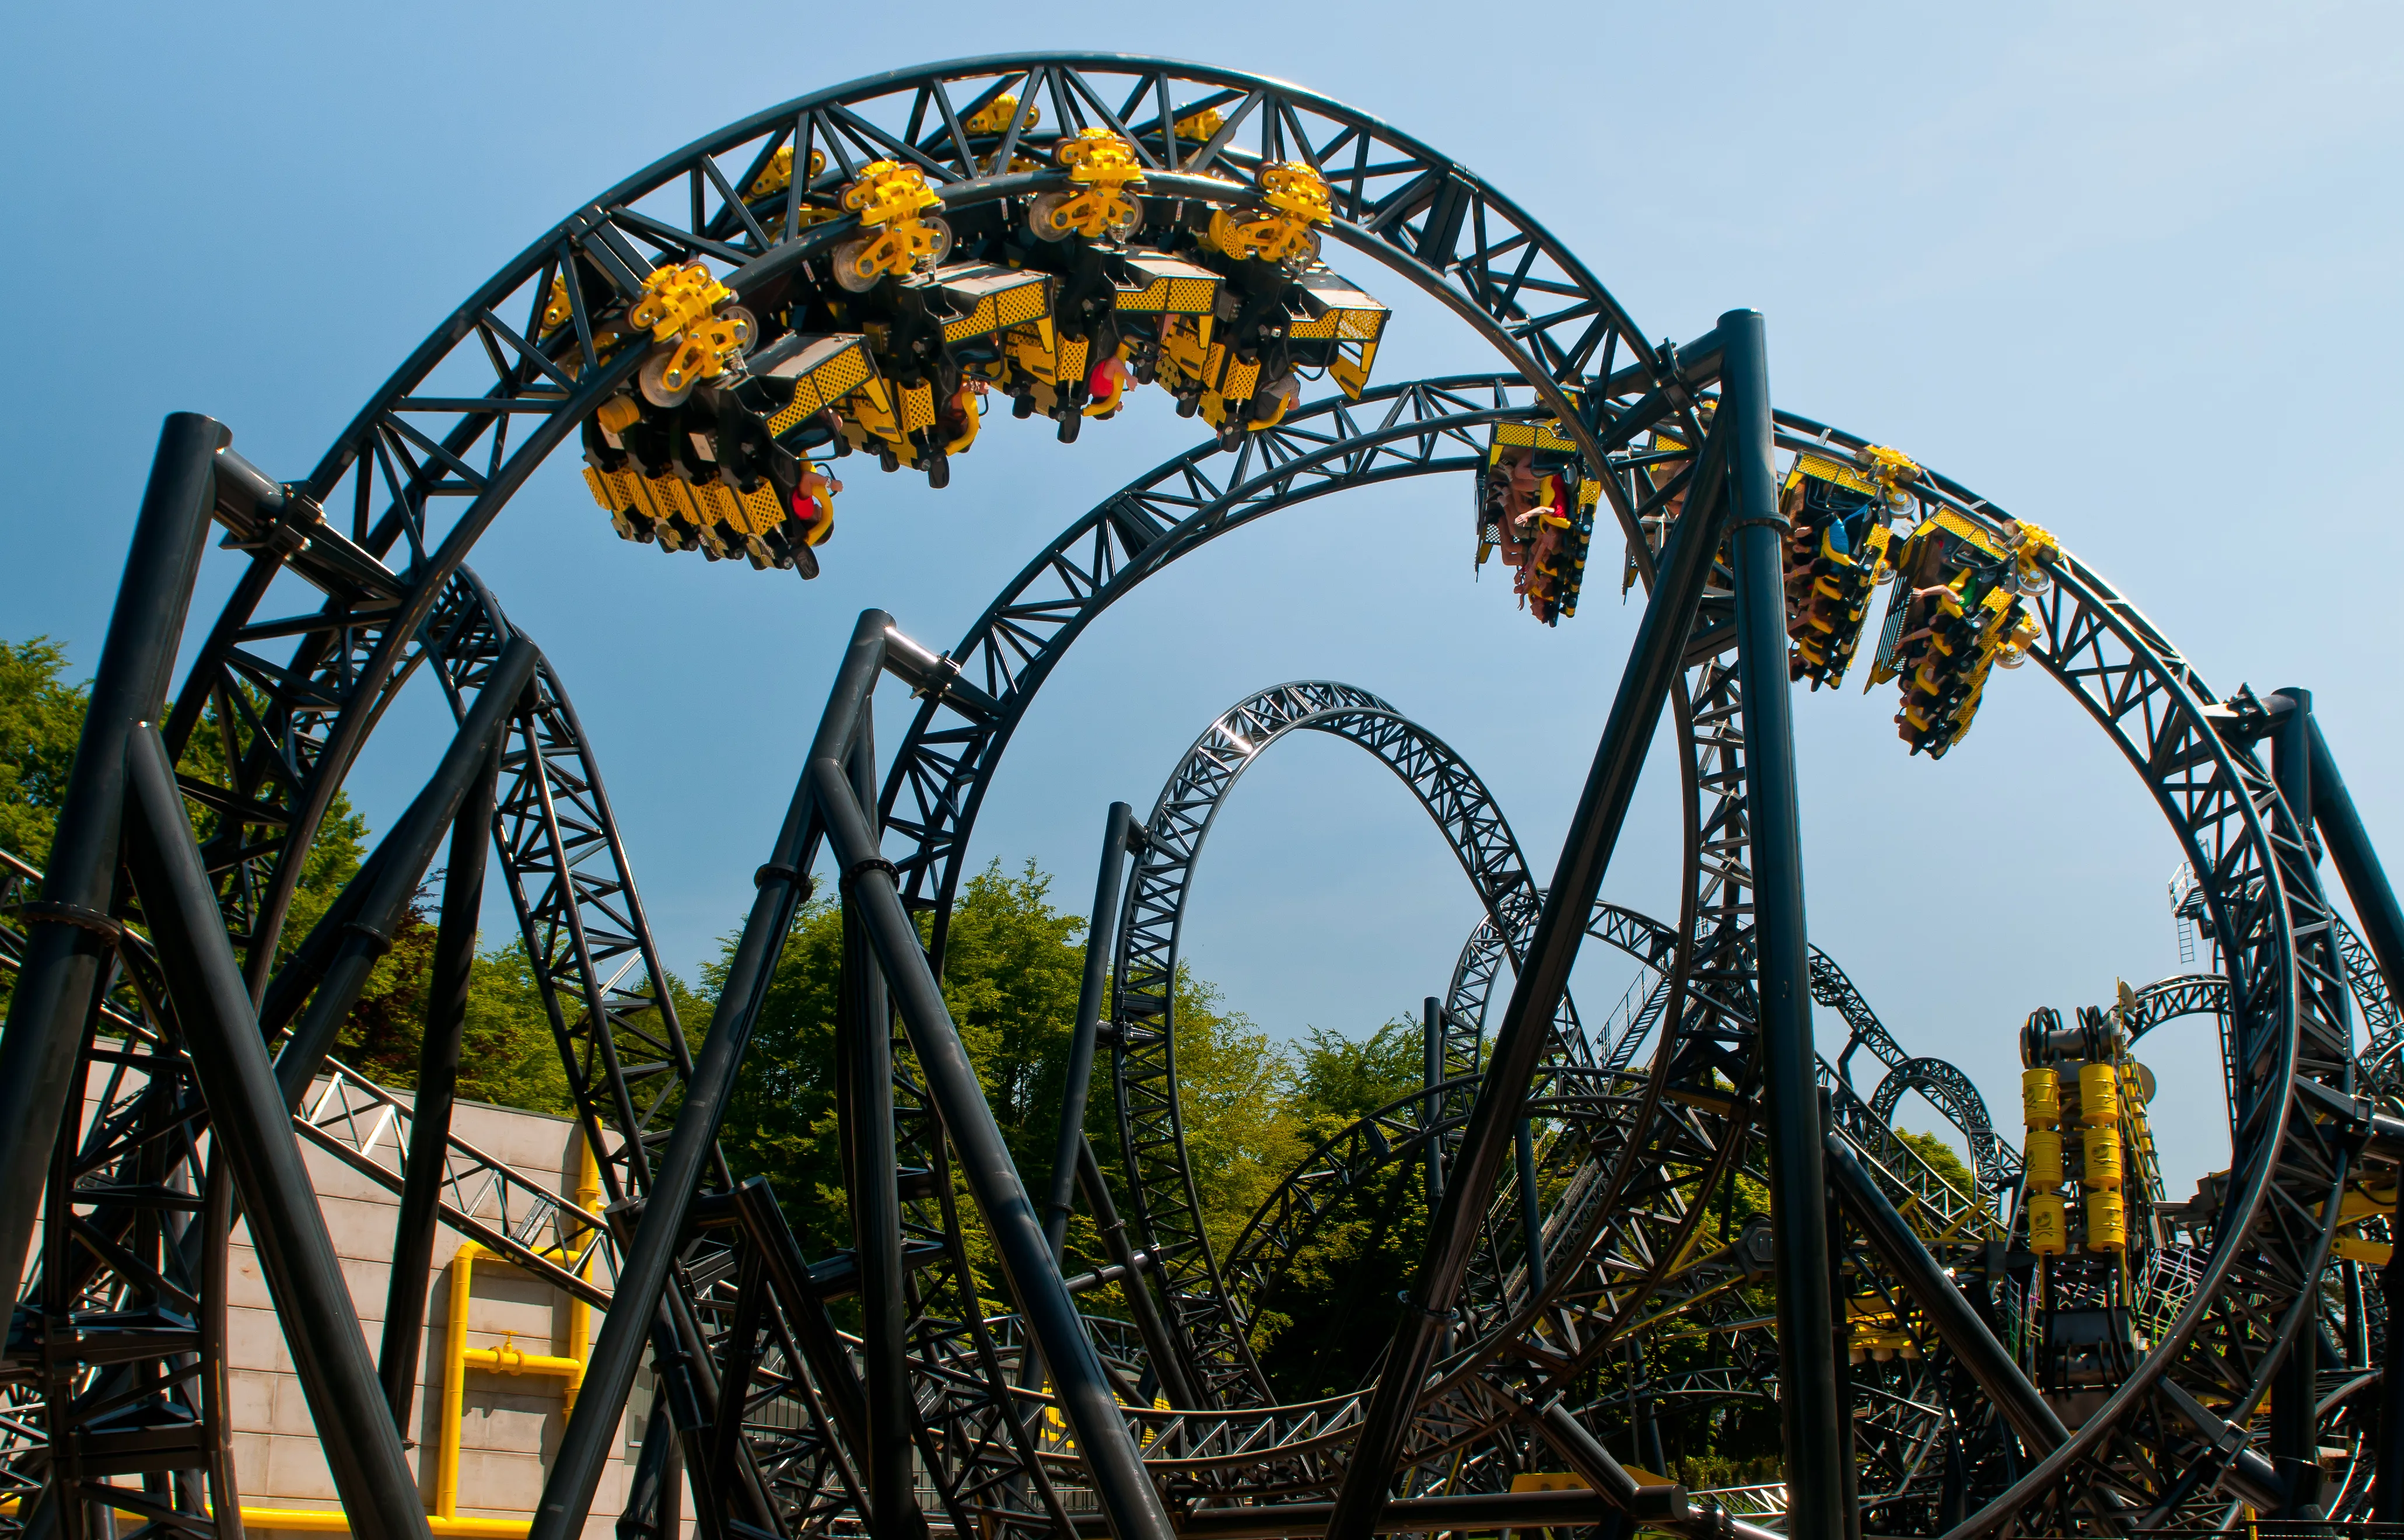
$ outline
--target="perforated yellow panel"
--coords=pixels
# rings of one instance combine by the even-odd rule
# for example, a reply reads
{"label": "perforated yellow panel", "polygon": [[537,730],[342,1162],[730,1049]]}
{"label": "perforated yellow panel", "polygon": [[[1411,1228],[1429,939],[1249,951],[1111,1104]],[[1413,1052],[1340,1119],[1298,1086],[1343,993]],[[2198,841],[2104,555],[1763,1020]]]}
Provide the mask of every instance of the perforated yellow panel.
{"label": "perforated yellow panel", "polygon": [[1121,290],[1115,297],[1115,308],[1121,312],[1162,315],[1202,315],[1211,312],[1220,287],[1218,276],[1192,262],[1153,254],[1129,253],[1126,259],[1127,268],[1141,281],[1139,287]]}
{"label": "perforated yellow panel", "polygon": [[597,504],[605,510],[613,513],[621,511],[629,506],[629,500],[621,497],[615,484],[616,476],[587,464],[583,469],[584,478]]}
{"label": "perforated yellow panel", "polygon": [[1796,467],[1787,479],[1787,486],[1795,485],[1802,478],[1807,477],[1833,483],[1863,495],[1875,496],[1880,491],[1878,483],[1863,474],[1855,465],[1806,451],[1799,455]]}
{"label": "perforated yellow panel", "polygon": [[1088,342],[1085,338],[1065,338],[1060,340],[1057,350],[1056,376],[1060,382],[1081,381],[1085,376]]}
{"label": "perforated yellow panel", "polygon": [[[781,435],[811,415],[838,403],[872,378],[874,366],[863,337],[845,336],[823,340],[803,355],[804,367],[792,376],[797,385],[792,402],[768,422],[770,435]],[[824,357],[812,357],[823,349]]]}
{"label": "perforated yellow panel", "polygon": [[702,522],[733,524],[741,517],[741,510],[737,498],[723,483],[711,483],[688,486],[688,492],[702,515]]}
{"label": "perforated yellow panel", "polygon": [[1041,275],[1027,274],[1024,281],[1003,287],[990,289],[979,296],[969,314],[943,326],[945,342],[955,343],[1039,320],[1050,314],[1049,285]]}
{"label": "perforated yellow panel", "polygon": [[904,432],[914,431],[931,427],[934,420],[931,385],[902,387],[902,426]]}
{"label": "perforated yellow panel", "polygon": [[739,496],[748,520],[749,532],[755,535],[772,534],[782,523],[785,515],[778,497],[771,484],[763,479],[756,489]]}
{"label": "perforated yellow panel", "polygon": [[1556,423],[1548,421],[1542,424],[1528,422],[1513,422],[1495,425],[1490,441],[1496,447],[1534,447],[1556,453],[1574,453],[1577,447],[1574,442],[1558,434]]}
{"label": "perforated yellow panel", "polygon": [[1928,523],[1955,535],[1991,557],[2001,559],[2006,553],[1992,537],[1967,519],[1950,510],[1938,509]]}
{"label": "perforated yellow panel", "polygon": [[678,477],[670,476],[647,480],[647,486],[664,512],[697,525],[706,521],[692,496],[692,489]]}
{"label": "perforated yellow panel", "polygon": [[1219,391],[1222,395],[1232,399],[1248,399],[1256,391],[1260,368],[1258,361],[1248,363],[1237,360],[1230,362],[1226,371],[1225,379]]}

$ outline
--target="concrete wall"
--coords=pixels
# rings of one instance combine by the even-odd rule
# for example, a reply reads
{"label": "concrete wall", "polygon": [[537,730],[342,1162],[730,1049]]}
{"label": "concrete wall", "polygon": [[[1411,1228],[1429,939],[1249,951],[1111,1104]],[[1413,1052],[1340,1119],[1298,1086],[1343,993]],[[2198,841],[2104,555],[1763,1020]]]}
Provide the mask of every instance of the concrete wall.
{"label": "concrete wall", "polygon": [[[236,1227],[229,1270],[229,1376],[238,1477],[245,1507],[331,1507],[340,1505],[246,1230]],[[457,1508],[460,1517],[529,1519],[565,1425],[561,1379],[469,1370],[466,1375]],[[304,1155],[372,1355],[381,1343],[397,1207],[393,1194],[304,1142]],[[524,1352],[573,1356],[566,1295],[486,1256],[473,1267],[467,1343],[487,1349],[509,1340]],[[575,1193],[577,1129],[566,1120],[463,1101],[454,1112],[454,1134],[567,1198]],[[446,1226],[439,1229],[421,1353],[420,1391],[408,1428],[409,1452],[430,1512],[432,1505],[453,1259],[465,1238]],[[618,1458],[604,1477],[586,1532],[589,1540],[608,1540],[632,1473],[632,1451],[621,1429]]]}
{"label": "concrete wall", "polygon": [[[339,1509],[340,1505],[264,1278],[245,1227],[237,1223],[231,1249],[228,1300],[229,1384],[237,1472],[244,1508]],[[530,1518],[564,1430],[563,1380],[553,1377],[505,1375],[471,1368],[465,1374],[457,1516],[524,1520]],[[397,1196],[305,1141],[300,1145],[372,1357],[380,1351],[398,1210]],[[511,1345],[532,1354],[574,1356],[567,1295],[485,1254],[473,1265],[466,1340],[472,1349]],[[452,1133],[566,1200],[574,1200],[580,1133],[566,1120],[463,1101],[455,1107]],[[428,1513],[434,1510],[438,1444],[454,1259],[466,1236],[439,1227],[420,1353],[420,1386],[404,1441]],[[585,1540],[610,1540],[628,1488],[648,1402],[646,1370],[619,1430],[616,1453],[596,1491]],[[373,1141],[382,1166],[393,1168],[397,1130],[386,1126]],[[597,1337],[604,1315],[590,1311],[590,1332]],[[684,1500],[685,1533],[692,1533],[689,1491]],[[255,1533],[295,1533],[252,1525]],[[96,1071],[91,1097],[103,1089]]]}

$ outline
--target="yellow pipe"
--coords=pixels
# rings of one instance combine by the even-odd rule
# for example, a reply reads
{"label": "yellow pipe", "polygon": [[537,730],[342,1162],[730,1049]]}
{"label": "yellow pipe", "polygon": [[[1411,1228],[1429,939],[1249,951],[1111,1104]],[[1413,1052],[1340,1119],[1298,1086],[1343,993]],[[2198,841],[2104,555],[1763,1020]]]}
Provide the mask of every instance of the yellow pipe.
{"label": "yellow pipe", "polygon": [[[564,1409],[571,1411],[589,1363],[592,1306],[577,1295],[569,1296],[569,1355],[527,1354],[514,1348],[513,1335],[497,1348],[479,1350],[467,1347],[468,1315],[475,1260],[480,1256],[507,1260],[468,1240],[455,1253],[451,1273],[442,1407],[439,1432],[435,1521],[456,1521],[466,1370],[471,1366],[503,1374],[553,1376],[565,1379]],[[580,1132],[576,1141],[580,1156],[575,1201],[582,1212],[598,1214],[602,1194],[596,1153]],[[552,1253],[561,1261],[567,1260],[567,1238],[564,1232]],[[592,1260],[589,1255],[579,1275],[590,1279]],[[525,1533],[522,1526],[510,1534]]]}
{"label": "yellow pipe", "polygon": [[[346,1514],[340,1510],[269,1509],[245,1506],[241,1511],[245,1529],[280,1530],[306,1533],[348,1533],[351,1528]],[[429,1516],[426,1522],[432,1535],[466,1540],[523,1540],[530,1532],[530,1520],[499,1519]]]}
{"label": "yellow pipe", "polygon": [[514,1348],[513,1337],[498,1348],[467,1351],[461,1355],[467,1366],[502,1374],[566,1377],[573,1380],[582,1373],[584,1365],[577,1359],[549,1355],[529,1354]]}
{"label": "yellow pipe", "polygon": [[[578,1365],[564,1392],[564,1410],[572,1412],[590,1355],[592,1334],[592,1307],[581,1295],[569,1295],[569,1355]],[[586,1213],[597,1216],[603,1210],[598,1155],[580,1129],[575,1139],[580,1155],[575,1202]],[[579,1277],[590,1281],[593,1259],[591,1253],[579,1272]],[[563,1247],[566,1244],[566,1236],[560,1237]]]}
{"label": "yellow pipe", "polygon": [[444,1377],[438,1441],[435,1519],[447,1519],[456,1518],[465,1376],[468,1359],[466,1337],[474,1259],[483,1251],[475,1241],[466,1241],[456,1251],[450,1271]]}
{"label": "yellow pipe", "polygon": [[[344,1510],[284,1509],[244,1505],[240,1510],[245,1528],[325,1533],[348,1533],[351,1527]],[[429,1518],[427,1521],[431,1534],[461,1540],[524,1540],[530,1531],[530,1520],[484,1518]],[[17,1498],[0,1499],[0,1515],[13,1515],[19,1506]],[[116,1511],[136,1519],[148,1519],[147,1511],[110,1505]]]}
{"label": "yellow pipe", "polygon": [[[589,1362],[592,1306],[580,1297],[570,1295],[570,1356],[528,1354],[515,1349],[512,1337],[496,1349],[473,1350],[465,1346],[474,1263],[479,1255],[507,1260],[469,1240],[458,1248],[451,1268],[443,1392],[438,1449],[436,1512],[426,1518],[430,1534],[449,1540],[525,1540],[531,1520],[456,1516],[465,1372],[471,1366],[500,1373],[556,1376],[566,1379],[565,1407],[571,1410]],[[240,1511],[245,1528],[317,1533],[349,1533],[351,1527],[345,1511],[245,1506]],[[598,1163],[591,1145],[580,1136],[577,1141],[580,1156],[575,1199],[580,1211],[597,1215],[601,1211]],[[15,1513],[17,1499],[0,1500],[0,1516]],[[567,1261],[566,1237],[548,1254]],[[592,1261],[589,1255],[579,1275],[590,1279]],[[148,1517],[138,1509],[118,1508],[132,1518]]]}

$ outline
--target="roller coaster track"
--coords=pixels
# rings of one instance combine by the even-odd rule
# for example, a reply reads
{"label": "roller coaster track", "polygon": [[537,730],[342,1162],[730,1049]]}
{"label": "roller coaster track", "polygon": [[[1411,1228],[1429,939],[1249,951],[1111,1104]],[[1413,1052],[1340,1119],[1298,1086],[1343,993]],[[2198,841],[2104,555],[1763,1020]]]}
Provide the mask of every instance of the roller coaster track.
{"label": "roller coaster track", "polygon": [[[1087,127],[1117,135],[1144,166],[1147,218],[1240,206],[1272,162],[1306,161],[1326,181],[1330,235],[1433,296],[1497,352],[1503,372],[1399,384],[1295,406],[1225,454],[1216,439],[1134,481],[1051,540],[940,660],[881,788],[882,840],[906,900],[928,914],[938,963],[972,826],[1004,752],[1038,690],[1093,620],[1173,561],[1261,518],[1334,492],[1483,466],[1489,428],[1551,420],[1576,447],[1649,580],[1662,515],[1693,483],[1716,354],[1651,345],[1585,265],[1497,190],[1423,144],[1325,98],[1239,72],[1110,55],[1042,53],[900,71],[783,103],[683,147],[570,213],[481,287],[379,388],[306,477],[283,488],[221,478],[216,512],[249,562],[165,718],[171,754],[205,726],[222,735],[229,784],[183,783],[216,825],[203,856],[254,996],[278,1007],[278,947],[310,847],[370,736],[412,677],[430,673],[462,719],[515,633],[466,559],[532,471],[635,375],[645,351],[610,343],[654,265],[701,259],[763,313],[861,224],[821,205],[873,160],[909,164],[962,220],[1073,185],[1041,155]],[[2149,789],[2198,876],[2223,972],[2147,991],[2148,1022],[2203,1008],[2228,1022],[2232,1164],[2216,1206],[2156,1258],[2172,1272],[2144,1355],[2055,1448],[1976,1474],[1950,1539],[2211,1518],[2287,1345],[2313,1330],[2352,1152],[2338,1128],[2297,1111],[2299,1083],[2348,1096],[2358,1087],[2353,1010],[2369,1028],[2364,1086],[2394,1082],[2399,1018],[2365,950],[2323,900],[2310,835],[2256,756],[2259,703],[2217,697],[2133,604],[2067,552],[2028,604],[2042,631],[2030,654],[2090,714]],[[1430,1379],[1414,1388],[1396,1494],[1504,1490],[1528,1455],[1525,1411],[1564,1393],[1591,1411],[1609,1371],[1672,1324],[1742,1344],[1745,1385],[1776,1383],[1734,1246],[1705,1246],[1712,1200],[1761,1164],[1753,848],[1731,574],[1719,566],[1687,640],[1675,697],[1687,875],[1675,926],[1598,909],[1585,929],[1638,959],[1658,983],[1598,1062],[1568,1016],[1526,1109],[1592,1136],[1548,1145],[1544,1286],[1498,1242]],[[1540,896],[1498,813],[1459,758],[1371,697],[1294,690],[1213,726],[1163,799],[1129,902],[1115,1019],[1130,1194],[1212,1407],[1125,1409],[1147,1471],[1218,1501],[1333,1494],[1368,1391],[1296,1407],[1223,1404],[1266,1395],[1223,1276],[1200,1233],[1175,1111],[1173,983],[1182,882],[1223,794],[1264,738],[1302,726],[1350,735],[1408,781],[1459,851],[1488,915],[1455,973],[1442,1099],[1404,1141],[1446,1138],[1479,1058],[1475,1002],[1527,931]],[[135,1369],[7,1370],[9,1528],[49,1483],[72,1514],[112,1472],[167,1472],[144,1499],[169,1528],[221,1533],[234,1521],[225,1414],[200,1366],[220,1360],[227,1184],[203,1167],[175,1001],[137,945],[120,946],[116,1040],[85,1033],[81,1071],[107,1079],[101,1116],[61,1162],[20,1323],[35,1320],[150,1337],[109,1363],[158,1365],[150,1444],[111,1421]],[[510,722],[493,836],[581,1123],[611,1200],[647,1199],[695,1069],[587,737],[547,661]],[[822,1532],[861,1505],[858,1351],[826,1315],[842,1267],[809,1268],[716,1163],[665,1309],[685,1352],[739,1387],[716,1501],[780,1536]],[[1017,1325],[987,1309],[929,1094],[904,1070],[893,1087],[905,1208],[912,1440],[956,1533],[1064,1533],[1083,1457],[1045,1431],[1017,1374]],[[1840,1132],[1933,1249],[1961,1257],[2017,1233],[1995,1202],[2013,1169],[1973,1089],[1950,1065],[1906,1057],[1838,970],[1816,959],[1812,986],[1852,1032],[1824,1086]],[[1887,1524],[1936,1525],[1931,1450],[1964,1419],[1936,1366],[1866,1376],[1867,1504]],[[540,1260],[539,1235],[601,1237],[454,1141],[451,1212]],[[376,1155],[398,1109],[337,1073],[303,1134],[390,1186]],[[1922,1093],[1970,1137],[1980,1193],[1953,1193],[1887,1124],[1906,1089]],[[2001,533],[2004,511],[1938,473],[1910,480],[1911,511]],[[1778,445],[1852,455],[1866,441],[1781,413]],[[323,595],[297,614],[259,613],[285,573]],[[1865,1043],[1889,1072],[1866,1102],[1842,1071]],[[1356,1154],[1405,1130],[1392,1108],[1361,1127]],[[1094,1324],[1120,1368],[1137,1362],[1123,1331]],[[762,193],[780,151],[798,174]]]}

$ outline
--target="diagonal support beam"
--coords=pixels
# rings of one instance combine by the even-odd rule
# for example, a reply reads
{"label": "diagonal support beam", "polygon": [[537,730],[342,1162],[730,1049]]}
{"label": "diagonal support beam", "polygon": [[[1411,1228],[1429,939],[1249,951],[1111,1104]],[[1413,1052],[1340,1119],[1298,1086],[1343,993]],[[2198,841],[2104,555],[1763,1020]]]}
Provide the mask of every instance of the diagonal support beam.
{"label": "diagonal support beam", "polygon": [[18,1298],[18,1267],[25,1259],[72,1085],[83,1028],[117,933],[109,916],[118,871],[127,741],[136,723],[161,712],[216,497],[215,455],[231,438],[222,425],[203,415],[177,413],[166,418],[141,506],[36,903],[24,906],[27,947],[0,1038],[0,1257],[8,1258],[9,1299]]}
{"label": "diagonal support beam", "polygon": [[424,1540],[428,1533],[414,1477],[410,1471],[270,1062],[160,735],[145,722],[126,744],[125,853],[200,1089],[210,1112],[210,1137],[229,1170],[334,1481],[359,1540]]}
{"label": "diagonal support beam", "polygon": [[1720,495],[1727,450],[1716,431],[1704,448],[1696,487],[1664,547],[1657,583],[1642,620],[1580,802],[1481,1083],[1405,1308],[1360,1429],[1326,1532],[1332,1540],[1364,1540],[1375,1532],[1423,1383],[1447,1326],[1490,1195],[1509,1157],[1526,1094],[1565,991],[1572,964],[1695,621],[1726,522],[1726,504]]}
{"label": "diagonal support beam", "polygon": [[427,995],[426,1021],[412,1114],[405,1178],[397,1214],[379,1372],[396,1425],[406,1430],[416,1393],[426,1306],[442,1193],[448,1173],[448,1141],[454,1101],[500,763],[498,743],[488,746],[483,765],[454,821]]}
{"label": "diagonal support beam", "polygon": [[300,1019],[276,1057],[275,1071],[287,1105],[297,1109],[312,1080],[319,1071],[402,918],[442,838],[490,762],[533,677],[540,652],[522,635],[509,641],[432,777],[350,885],[362,890],[339,897],[326,923],[333,931],[325,970]]}
{"label": "diagonal support beam", "polygon": [[1824,1135],[1824,1159],[1832,1185],[1883,1262],[1893,1269],[1908,1295],[1927,1313],[1932,1327],[2034,1453],[2046,1454],[2067,1439],[2067,1429],[1932,1255],[1833,1129]]}
{"label": "diagonal support beam", "polygon": [[1072,1297],[1067,1288],[927,959],[923,945],[843,765],[833,758],[813,758],[808,774],[833,852],[843,871],[846,900],[856,907],[883,972],[945,1133],[959,1155],[959,1168],[995,1244],[997,1267],[1051,1371],[1060,1408],[1085,1463],[1096,1495],[1116,1540],[1171,1540],[1175,1530],[1143,1463]]}
{"label": "diagonal support beam", "polygon": [[[810,776],[800,778],[769,857],[755,874],[758,893],[730,963],[718,1007],[694,1064],[678,1117],[622,1266],[613,1299],[530,1527],[529,1540],[573,1540],[581,1533],[602,1475],[612,1455],[617,1428],[693,1202],[704,1178],[734,1082],[775,973],[776,964],[809,887],[805,874],[822,836]],[[880,668],[889,615],[864,611],[841,665],[812,752],[832,758],[839,771]]]}

